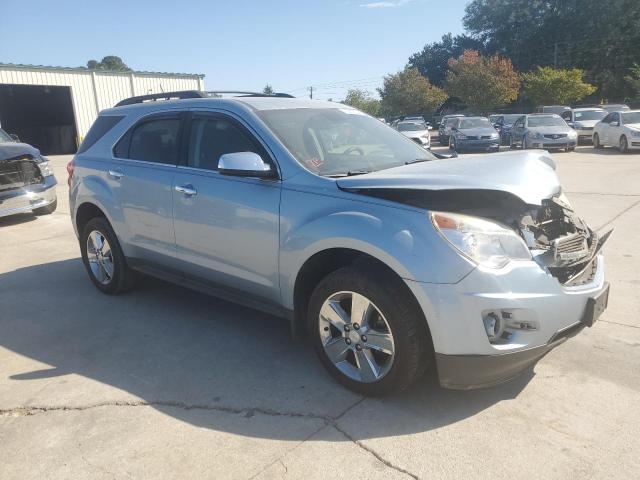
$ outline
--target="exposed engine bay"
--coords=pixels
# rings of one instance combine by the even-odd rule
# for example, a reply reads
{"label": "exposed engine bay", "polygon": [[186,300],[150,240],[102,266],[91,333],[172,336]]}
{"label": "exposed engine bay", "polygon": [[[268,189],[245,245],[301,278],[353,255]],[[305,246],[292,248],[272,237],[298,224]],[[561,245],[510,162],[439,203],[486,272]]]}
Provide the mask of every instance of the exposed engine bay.
{"label": "exposed engine bay", "polygon": [[458,213],[493,219],[509,226],[521,236],[531,251],[533,258],[561,283],[565,285],[577,285],[588,283],[595,275],[596,262],[593,260],[612,231],[600,236],[590,229],[583,220],[576,216],[567,199],[561,194],[542,201],[540,205],[528,205],[519,198],[507,192],[491,190],[427,190],[371,189],[358,192],[430,210]]}

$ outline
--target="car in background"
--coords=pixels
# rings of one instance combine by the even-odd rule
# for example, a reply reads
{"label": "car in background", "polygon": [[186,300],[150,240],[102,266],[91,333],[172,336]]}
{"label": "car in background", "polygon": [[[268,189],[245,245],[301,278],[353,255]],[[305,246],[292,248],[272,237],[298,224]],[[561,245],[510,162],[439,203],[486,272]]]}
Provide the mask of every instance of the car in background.
{"label": "car in background", "polygon": [[550,149],[564,149],[567,151],[574,151],[577,144],[577,132],[573,129],[557,114],[528,114],[523,116],[514,123],[510,133],[510,148],[520,147],[523,149],[533,148]]}
{"label": "car in background", "polygon": [[571,127],[577,132],[578,138],[578,142],[581,140],[587,140],[591,141],[593,136],[593,132],[595,125],[607,115],[607,111],[600,108],[576,108],[564,113],[561,116],[567,123]]}
{"label": "car in background", "polygon": [[403,119],[403,121],[416,121],[423,122],[425,121],[423,116],[405,116]]}
{"label": "car in background", "polygon": [[500,145],[500,135],[493,126],[487,117],[467,117],[457,118],[451,130],[449,144],[449,148],[457,152],[468,150],[499,151]]}
{"label": "car in background", "polygon": [[500,133],[501,145],[509,145],[510,131],[513,125],[517,120],[523,116],[523,114],[501,114],[499,115],[495,115],[495,121],[491,121],[496,130]]}
{"label": "car in background", "polygon": [[457,118],[466,116],[462,114],[452,114],[443,116],[441,120],[439,125],[438,140],[441,145],[449,145],[449,138],[451,131],[451,129],[455,122]]}
{"label": "car in background", "polygon": [[405,136],[424,148],[428,149],[431,147],[430,142],[430,136],[428,127],[424,121],[408,121],[397,122],[396,129]]}
{"label": "car in background", "polygon": [[620,151],[624,153],[630,150],[636,150],[640,149],[640,110],[627,110],[629,111],[613,112],[609,113],[606,117],[595,126],[593,136],[593,146],[598,149],[607,146],[617,147]]}
{"label": "car in background", "polygon": [[47,158],[41,155],[40,151],[32,146],[18,141],[16,135],[9,135],[0,128],[0,217],[21,213],[32,212],[36,215],[44,215],[53,213],[57,208],[56,180]]}
{"label": "car in background", "polygon": [[571,110],[571,107],[567,106],[559,105],[551,105],[549,106],[540,106],[536,108],[536,113],[544,113],[561,115],[566,112]]}
{"label": "car in background", "polygon": [[600,107],[610,113],[616,111],[625,111],[630,110],[629,106],[625,104],[606,104],[604,105],[600,105]]}

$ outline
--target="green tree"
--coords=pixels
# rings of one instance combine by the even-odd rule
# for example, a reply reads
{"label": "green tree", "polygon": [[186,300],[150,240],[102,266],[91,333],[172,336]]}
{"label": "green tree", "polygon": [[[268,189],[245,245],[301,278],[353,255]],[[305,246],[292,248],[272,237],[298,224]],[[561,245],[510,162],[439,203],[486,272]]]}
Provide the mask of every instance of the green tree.
{"label": "green tree", "polygon": [[429,115],[442,105],[448,97],[444,90],[432,84],[414,68],[405,68],[404,70],[384,77],[383,87],[378,89],[381,99],[381,115],[387,118],[410,115]]}
{"label": "green tree", "polygon": [[131,67],[130,69],[119,56],[105,56],[100,62],[93,60],[89,60],[87,63],[87,68],[95,70],[116,71],[131,71]]}
{"label": "green tree", "polygon": [[499,53],[511,59],[516,69],[520,71],[530,71],[539,66],[550,66],[560,68],[579,68],[585,71],[585,79],[598,87],[597,96],[619,101],[632,94],[630,85],[624,78],[633,62],[640,63],[640,0],[472,0],[467,6],[463,21],[468,33],[485,46],[485,54]]}
{"label": "green tree", "polygon": [[631,90],[631,97],[640,99],[640,65],[636,63],[629,70],[630,73],[624,77]]}
{"label": "green tree", "polygon": [[262,93],[266,95],[274,95],[274,90],[270,84],[267,84],[263,89]]}
{"label": "green tree", "polygon": [[483,47],[481,42],[475,39],[465,35],[458,35],[454,37],[451,33],[443,35],[441,41],[426,44],[421,51],[412,55],[409,59],[408,66],[411,68],[415,68],[434,85],[442,87],[444,83],[448,69],[448,62],[450,58],[457,58],[466,50],[482,50]]}
{"label": "green tree", "polygon": [[374,117],[378,117],[380,112],[380,101],[372,97],[367,91],[356,89],[348,89],[345,99],[341,102],[358,109]]}
{"label": "green tree", "polygon": [[579,69],[554,69],[550,67],[538,67],[535,71],[522,74],[523,90],[524,96],[535,105],[551,105],[556,104],[565,105],[573,103],[580,100],[593,93],[596,89],[596,87],[585,82],[583,79],[584,72]]}
{"label": "green tree", "polygon": [[469,107],[480,113],[486,114],[494,108],[503,106],[517,99],[520,85],[520,80],[510,60],[496,55],[489,57],[485,57],[473,50],[467,50],[461,56],[449,60],[449,70],[446,76],[445,88],[448,94],[459,99]]}

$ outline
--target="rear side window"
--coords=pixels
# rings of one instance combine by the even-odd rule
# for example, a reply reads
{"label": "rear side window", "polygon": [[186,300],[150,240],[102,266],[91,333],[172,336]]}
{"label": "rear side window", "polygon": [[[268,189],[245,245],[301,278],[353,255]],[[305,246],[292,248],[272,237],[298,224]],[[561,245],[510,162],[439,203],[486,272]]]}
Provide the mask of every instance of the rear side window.
{"label": "rear side window", "polygon": [[180,127],[181,120],[177,117],[166,118],[164,117],[145,121],[136,125],[119,141],[114,150],[115,157],[167,164],[176,164],[178,156]]}
{"label": "rear side window", "polygon": [[189,146],[188,166],[209,170],[217,170],[219,158],[225,153],[252,152],[259,154],[265,161],[269,161],[255,140],[242,128],[234,122],[224,118],[214,117],[194,118],[191,124]]}
{"label": "rear side window", "polygon": [[89,130],[77,152],[79,154],[84,152],[92,146],[125,117],[123,116],[99,116]]}

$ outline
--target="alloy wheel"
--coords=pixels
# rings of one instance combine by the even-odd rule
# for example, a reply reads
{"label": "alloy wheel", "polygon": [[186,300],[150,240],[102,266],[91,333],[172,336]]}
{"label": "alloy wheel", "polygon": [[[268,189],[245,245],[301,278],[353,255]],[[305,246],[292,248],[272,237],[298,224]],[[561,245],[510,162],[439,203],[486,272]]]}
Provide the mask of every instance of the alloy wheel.
{"label": "alloy wheel", "polygon": [[92,230],[88,235],[86,244],[87,257],[91,271],[95,279],[103,285],[108,285],[112,280],[114,272],[114,263],[112,250],[105,236],[99,230]]}
{"label": "alloy wheel", "polygon": [[341,373],[353,380],[364,383],[371,383],[379,381],[390,371],[395,355],[395,344],[389,324],[379,309],[367,297],[352,291],[342,291],[333,294],[323,302],[319,316],[319,332],[323,348],[328,358]]}

